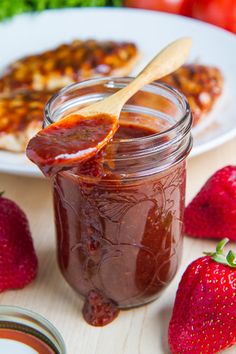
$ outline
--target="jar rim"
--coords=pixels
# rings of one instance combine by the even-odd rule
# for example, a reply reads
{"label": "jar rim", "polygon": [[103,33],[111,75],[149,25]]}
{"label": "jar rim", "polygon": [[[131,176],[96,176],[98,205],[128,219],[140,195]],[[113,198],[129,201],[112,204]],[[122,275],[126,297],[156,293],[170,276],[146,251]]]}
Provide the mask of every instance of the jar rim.
{"label": "jar rim", "polygon": [[[25,327],[24,328],[28,327],[34,331],[41,333],[43,337],[47,338],[55,347],[60,354],[66,354],[66,350],[65,343],[60,333],[54,325],[43,316],[35,312],[28,309],[17,306],[9,305],[0,305],[0,324],[4,322],[16,324],[19,331],[20,331],[20,326]],[[6,324],[6,326],[1,328],[8,328]],[[10,328],[14,329],[13,327]]]}
{"label": "jar rim", "polygon": [[[137,114],[141,113],[156,118],[169,125],[168,127],[164,126],[164,130],[155,134],[137,138],[127,139],[115,139],[109,142],[109,149],[116,151],[116,155],[104,152],[103,157],[103,161],[108,163],[112,161],[124,164],[128,159],[132,164],[135,159],[149,158],[155,155],[158,166],[151,170],[163,170],[174,164],[178,163],[186,157],[191,149],[192,145],[191,129],[192,123],[192,118],[190,106],[185,96],[176,89],[162,82],[154,82],[144,86],[138,93],[150,93],[157,97],[164,98],[169,106],[177,107],[178,115],[176,118],[176,113],[166,113],[159,108],[150,108],[142,104],[128,103],[123,107],[122,112],[132,112]],[[69,85],[57,92],[47,103],[45,109],[45,120],[44,127],[52,123],[71,112],[76,111],[80,105],[91,104],[107,95],[111,94],[110,89],[117,90],[122,88],[128,84],[134,78],[130,77],[100,77]],[[98,91],[91,91],[90,93],[89,88],[95,87],[98,86]],[[101,87],[107,88],[108,94],[106,91],[99,91]],[[73,95],[78,92],[78,96]],[[81,97],[79,94],[81,89]]]}
{"label": "jar rim", "polygon": [[[119,143],[124,144],[140,141],[150,141],[156,137],[163,137],[167,134],[176,130],[190,117],[189,121],[190,129],[192,124],[191,109],[189,104],[185,96],[180,91],[173,87],[165,83],[157,81],[156,81],[144,86],[144,88],[153,87],[157,88],[161,88],[172,94],[176,96],[183,105],[184,113],[182,117],[172,126],[167,129],[152,135],[142,137],[126,139],[119,139]],[[44,115],[45,121],[44,123],[51,124],[55,122],[51,118],[52,114],[51,113],[52,105],[56,99],[62,95],[70,93],[72,91],[88,86],[92,86],[93,84],[109,82],[109,81],[114,82],[118,80],[121,80],[128,83],[135,78],[131,76],[123,77],[114,77],[111,76],[107,77],[101,77],[89,79],[81,82],[73,83],[61,89],[52,96],[48,101],[45,107]],[[111,141],[110,144],[115,144],[115,141]]]}

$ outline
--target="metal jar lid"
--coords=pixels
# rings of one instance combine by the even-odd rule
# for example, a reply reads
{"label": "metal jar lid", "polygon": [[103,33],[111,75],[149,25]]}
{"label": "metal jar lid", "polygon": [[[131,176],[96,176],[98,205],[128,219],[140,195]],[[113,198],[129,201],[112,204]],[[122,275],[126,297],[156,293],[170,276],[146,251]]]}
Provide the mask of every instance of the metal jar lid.
{"label": "metal jar lid", "polygon": [[[0,305],[0,339],[1,337],[1,330],[11,330],[19,333],[23,333],[27,336],[28,334],[31,338],[34,337],[38,341],[44,344],[49,347],[52,353],[59,354],[66,354],[65,344],[62,337],[58,331],[50,322],[40,315],[36,313],[26,309],[14,306],[4,306]],[[44,354],[42,350],[42,353],[38,351],[38,354]],[[14,341],[17,342],[16,338]]]}

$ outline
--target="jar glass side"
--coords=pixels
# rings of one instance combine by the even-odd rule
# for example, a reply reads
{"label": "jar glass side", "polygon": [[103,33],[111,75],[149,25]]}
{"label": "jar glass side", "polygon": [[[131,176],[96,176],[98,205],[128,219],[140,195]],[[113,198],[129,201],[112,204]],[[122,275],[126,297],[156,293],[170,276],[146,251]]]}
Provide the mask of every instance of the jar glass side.
{"label": "jar glass side", "polygon": [[178,268],[182,252],[182,224],[185,199],[185,161],[181,161],[177,165],[151,177],[119,183],[112,181],[102,183],[86,182],[60,174],[54,180],[54,196],[55,216],[58,241],[58,258],[61,271],[68,283],[82,296],[86,296],[90,290],[97,289],[113,300],[122,308],[138,306],[153,300],[157,298],[174,277]]}
{"label": "jar glass side", "polygon": [[[58,173],[53,180],[55,220],[56,225],[58,258],[60,268],[67,282],[81,295],[86,297],[91,290],[99,290],[105,297],[113,299],[121,308],[138,306],[153,300],[159,296],[173,278],[178,268],[182,251],[182,234],[186,173],[185,162],[192,145],[191,132],[191,115],[189,106],[184,97],[175,90],[163,84],[155,83],[146,87],[130,100],[121,112],[121,123],[128,121],[139,126],[152,126],[156,133],[146,137],[126,139],[113,139],[96,159],[90,160],[71,170]],[[65,88],[49,102],[46,111],[46,125],[72,113],[82,107],[101,99],[127,85],[129,78],[116,79],[108,78],[91,80]]]}

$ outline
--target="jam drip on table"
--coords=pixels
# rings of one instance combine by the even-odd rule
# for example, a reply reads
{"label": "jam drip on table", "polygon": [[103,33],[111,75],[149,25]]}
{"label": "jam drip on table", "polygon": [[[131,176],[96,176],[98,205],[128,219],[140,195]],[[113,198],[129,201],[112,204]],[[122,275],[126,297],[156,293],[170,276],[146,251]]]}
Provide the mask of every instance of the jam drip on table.
{"label": "jam drip on table", "polygon": [[96,326],[104,326],[108,324],[114,320],[118,316],[119,312],[118,305],[111,299],[106,298],[100,291],[96,290],[91,290],[88,294],[82,310],[84,319],[91,325]]}

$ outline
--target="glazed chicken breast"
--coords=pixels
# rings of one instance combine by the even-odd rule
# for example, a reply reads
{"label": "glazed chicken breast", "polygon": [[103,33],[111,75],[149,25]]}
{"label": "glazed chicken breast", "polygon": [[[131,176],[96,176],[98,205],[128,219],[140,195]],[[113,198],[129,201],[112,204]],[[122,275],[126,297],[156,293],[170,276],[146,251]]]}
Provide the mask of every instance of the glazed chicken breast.
{"label": "glazed chicken breast", "polygon": [[201,119],[201,118],[211,111],[217,99],[222,93],[223,85],[224,80],[220,70],[218,68],[210,66],[195,64],[188,64],[183,66],[175,72],[161,79],[162,82],[164,82],[177,89],[185,95],[190,105],[192,111],[193,119],[193,126],[197,125]]}
{"label": "glazed chicken breast", "polygon": [[32,137],[42,128],[44,107],[45,104],[52,94],[49,92],[40,92],[29,90],[22,91],[18,91],[0,96],[0,149],[2,149],[17,152],[21,152],[25,151],[26,146],[31,137]]}
{"label": "glazed chicken breast", "polygon": [[12,63],[8,66],[0,79],[0,93],[6,92],[10,92],[17,89],[29,89],[41,91],[44,90],[57,90],[69,84],[91,78],[103,76],[127,76],[133,68],[137,61],[139,56],[138,50],[134,43],[126,42],[104,41],[86,40],[84,41],[76,40],[68,44],[63,44],[54,49],[42,53],[37,55],[33,55],[25,57]]}
{"label": "glazed chicken breast", "polygon": [[69,84],[91,78],[105,76],[125,76],[129,74],[138,60],[139,55],[137,47],[133,43],[125,42],[85,40],[85,41],[76,40],[68,44],[63,44],[54,49],[35,55],[25,57],[10,64],[3,73],[2,77],[0,77],[0,149],[8,150],[18,152],[23,152],[30,138],[42,128],[44,105],[52,94],[59,89]]}
{"label": "glazed chicken breast", "polygon": [[[0,80],[1,91],[0,96],[0,149],[18,152],[23,152],[30,138],[42,128],[44,105],[56,90],[68,83],[96,76],[111,75],[126,75],[130,72],[138,58],[138,52],[134,44],[126,43],[86,41],[75,41],[69,45],[62,45],[54,50],[43,53],[37,56],[26,57],[10,65],[6,74]],[[160,80],[176,88],[184,94],[189,101],[193,116],[193,125],[198,124],[202,117],[210,112],[215,102],[222,92],[223,84],[223,77],[219,69],[214,67],[196,64],[189,64],[183,66],[174,73]],[[155,96],[149,96],[147,101],[144,94],[132,97],[131,102],[141,105],[155,108]]]}

